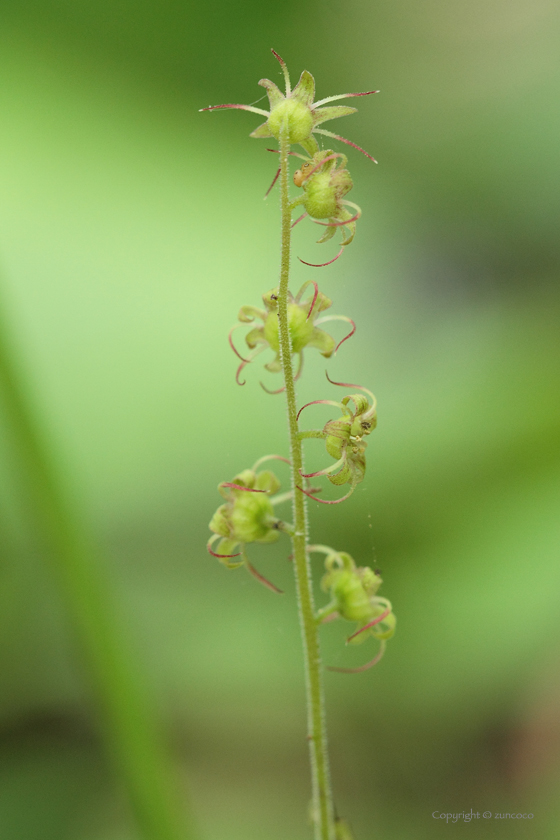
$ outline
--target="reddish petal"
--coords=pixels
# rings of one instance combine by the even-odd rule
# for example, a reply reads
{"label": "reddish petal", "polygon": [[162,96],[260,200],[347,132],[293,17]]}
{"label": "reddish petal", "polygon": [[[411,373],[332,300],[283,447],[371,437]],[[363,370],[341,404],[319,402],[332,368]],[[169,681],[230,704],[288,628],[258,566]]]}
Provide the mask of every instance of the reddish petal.
{"label": "reddish petal", "polygon": [[219,554],[213,551],[209,544],[208,546],[207,544],[207,549],[209,553],[213,556],[217,558],[231,558],[236,557],[241,555],[241,552],[240,552],[236,554],[229,555]]}
{"label": "reddish petal", "polygon": [[272,591],[279,594],[284,594],[283,591],[267,579],[254,568],[249,561],[246,561],[246,565],[250,573],[263,585]]}
{"label": "reddish petal", "polygon": [[389,606],[380,616],[373,620],[369,623],[358,630],[347,639],[348,644],[352,639],[356,637],[363,632],[383,621],[391,612],[391,608]]}
{"label": "reddish petal", "polygon": [[299,217],[296,221],[292,223],[291,228],[292,229],[302,220],[309,214],[305,213],[303,215]]}
{"label": "reddish petal", "polygon": [[383,655],[385,651],[385,646],[383,643],[378,653],[371,661],[360,667],[354,668],[345,668],[341,667],[327,666],[327,670],[335,672],[344,673],[358,673],[363,672],[371,668],[379,662]]}
{"label": "reddish petal", "polygon": [[313,133],[320,133],[324,135],[340,141],[358,150],[375,163],[378,163],[372,156],[363,149],[356,144],[338,135],[323,129],[316,128]]}
{"label": "reddish petal", "polygon": [[305,261],[298,257],[298,260],[304,264],[311,267],[325,267],[333,263],[342,255],[345,246],[342,246],[338,254],[334,258],[329,261],[322,264],[312,264]]}
{"label": "reddish petal", "polygon": [[297,485],[296,484],[297,489],[298,489],[307,496],[312,499],[320,503],[325,504],[331,505],[338,504],[342,502],[348,498],[353,493],[354,489],[353,486],[351,489],[346,495],[337,500],[326,500],[320,499],[310,493]]}
{"label": "reddish petal", "polygon": [[250,363],[251,359],[246,359],[242,357],[235,347],[233,342],[232,335],[233,331],[240,325],[235,325],[230,331],[228,336],[228,340],[231,347],[233,351],[240,360],[246,364]]}

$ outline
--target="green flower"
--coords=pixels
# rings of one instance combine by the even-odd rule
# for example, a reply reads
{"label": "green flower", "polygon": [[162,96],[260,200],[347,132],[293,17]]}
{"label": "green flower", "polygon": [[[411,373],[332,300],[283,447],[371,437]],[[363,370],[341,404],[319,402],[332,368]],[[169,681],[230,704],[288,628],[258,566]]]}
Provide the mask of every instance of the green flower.
{"label": "green flower", "polygon": [[[293,180],[296,186],[303,188],[303,194],[290,203],[290,211],[302,205],[306,212],[294,224],[300,221],[308,215],[318,224],[326,225],[327,229],[324,235],[318,240],[319,244],[329,240],[335,234],[337,227],[346,227],[349,234],[343,237],[342,247],[351,243],[355,235],[356,221],[361,214],[361,209],[355,204],[343,198],[353,188],[353,182],[349,172],[346,168],[347,156],[326,150],[315,154],[311,160],[305,160],[304,164],[295,172]],[[345,208],[351,206],[355,212],[351,213]],[[328,222],[318,220],[328,219]]]}
{"label": "green flower", "polygon": [[[333,485],[350,484],[350,489],[346,495],[334,501],[323,500],[311,495],[309,491],[299,488],[304,493],[315,500],[324,504],[338,504],[350,496],[356,487],[364,478],[366,466],[365,455],[367,443],[363,438],[371,433],[377,426],[376,400],[373,394],[362,386],[335,382],[329,379],[332,384],[348,387],[357,387],[364,391],[372,400],[371,404],[364,394],[355,394],[344,397],[341,402],[326,400],[317,400],[304,405],[298,413],[298,417],[306,407],[316,404],[334,405],[342,410],[342,417],[327,422],[322,430],[300,431],[300,439],[315,438],[324,439],[328,454],[337,460],[335,464],[310,474],[301,474],[306,479],[325,475]],[[350,401],[354,404],[353,412],[348,405]]]}
{"label": "green flower", "polygon": [[[266,456],[257,461],[251,469],[246,469],[234,477],[233,481],[220,483],[218,489],[226,502],[217,509],[208,526],[213,533],[207,544],[208,551],[230,569],[235,569],[244,566],[264,585],[276,592],[281,591],[255,570],[245,552],[245,545],[254,542],[268,544],[278,541],[281,531],[290,531],[290,526],[278,519],[274,512],[274,505],[285,500],[285,496],[272,497],[280,487],[280,481],[270,469],[257,472],[259,466],[266,461],[272,459],[290,462],[280,456]],[[212,548],[217,539],[221,539],[215,552]],[[241,560],[233,560],[239,556]]]}
{"label": "green flower", "polygon": [[[332,305],[332,301],[319,290],[316,281],[307,281],[301,288],[295,297],[288,291],[288,323],[291,341],[292,353],[299,357],[298,370],[295,377],[297,379],[301,373],[303,362],[303,352],[306,347],[315,348],[326,358],[330,358],[338,349],[343,342],[355,333],[355,323],[345,316],[319,316]],[[236,376],[237,384],[246,384],[238,379],[242,371],[254,358],[266,349],[271,349],[276,357],[265,365],[266,370],[275,373],[281,371],[278,314],[278,287],[263,295],[264,310],[251,306],[242,306],[238,316],[240,323],[231,329],[229,336],[230,345],[241,361]],[[252,328],[245,337],[246,345],[252,351],[246,359],[236,350],[232,337],[234,330],[247,324],[252,324],[258,318],[262,323]],[[334,338],[318,326],[334,320],[344,321],[352,325],[351,331],[337,344]],[[311,284],[314,288],[314,292],[307,300],[302,300],[304,293]],[[279,393],[284,388],[271,393]]]}
{"label": "green flower", "polygon": [[320,552],[326,554],[325,564],[326,572],[321,582],[321,588],[331,596],[331,602],[317,613],[316,619],[319,624],[339,617],[357,624],[357,629],[346,639],[349,644],[361,644],[369,637],[373,637],[380,642],[380,652],[370,663],[357,669],[346,669],[334,668],[330,670],[353,671],[361,671],[373,666],[381,657],[385,649],[385,642],[392,637],[395,631],[396,621],[390,601],[377,595],[382,582],[379,572],[372,570],[369,566],[357,567],[352,557],[347,552],[339,552],[326,546],[317,545],[308,547],[310,552]]}
{"label": "green flower", "polygon": [[320,150],[314,134],[321,134],[341,141],[364,153],[367,157],[376,162],[373,157],[351,141],[324,129],[318,128],[324,122],[355,113],[357,109],[352,107],[339,105],[326,107],[321,107],[339,99],[371,95],[379,91],[372,91],[334,95],[315,102],[315,82],[313,77],[308,71],[304,70],[296,86],[292,89],[287,66],[280,56],[272,49],[281,66],[285,81],[285,93],[282,93],[276,84],[268,79],[261,79],[258,84],[266,89],[270,106],[270,111],[243,104],[225,104],[199,109],[205,111],[225,109],[237,109],[249,111],[266,117],[266,121],[251,133],[250,137],[261,138],[275,138],[278,142],[283,125],[287,125],[289,144],[300,144],[308,154],[312,157]]}

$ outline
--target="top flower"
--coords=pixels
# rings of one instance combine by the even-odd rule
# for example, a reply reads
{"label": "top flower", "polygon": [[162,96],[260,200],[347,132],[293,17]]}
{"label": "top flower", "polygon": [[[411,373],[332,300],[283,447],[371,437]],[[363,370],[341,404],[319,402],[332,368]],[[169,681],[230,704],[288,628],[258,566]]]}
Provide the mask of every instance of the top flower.
{"label": "top flower", "polygon": [[289,144],[300,144],[311,157],[320,150],[313,133],[318,133],[339,140],[363,152],[367,157],[376,162],[374,158],[354,143],[342,137],[317,126],[329,120],[355,113],[358,109],[347,106],[320,107],[336,100],[373,94],[379,91],[371,91],[331,96],[314,103],[315,83],[313,76],[305,69],[293,91],[287,67],[281,56],[271,50],[280,63],[285,78],[286,94],[282,93],[275,83],[267,79],[261,79],[258,84],[266,89],[270,105],[270,112],[250,105],[236,104],[225,104],[199,109],[203,111],[222,109],[239,109],[248,111],[267,117],[266,121],[251,133],[250,137],[261,138],[274,137],[278,142],[283,125],[287,125]]}

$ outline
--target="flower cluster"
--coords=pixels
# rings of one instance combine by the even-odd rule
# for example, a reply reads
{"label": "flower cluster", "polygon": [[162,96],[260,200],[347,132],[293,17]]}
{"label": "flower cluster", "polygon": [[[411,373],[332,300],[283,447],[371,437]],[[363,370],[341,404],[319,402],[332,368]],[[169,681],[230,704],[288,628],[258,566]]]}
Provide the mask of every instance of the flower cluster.
{"label": "flower cluster", "polygon": [[[308,71],[304,70],[296,86],[292,89],[288,69],[282,58],[272,49],[281,66],[285,80],[285,93],[281,92],[277,85],[269,79],[261,79],[258,84],[265,88],[269,99],[270,111],[248,105],[232,103],[207,107],[199,110],[210,111],[229,109],[240,109],[267,117],[266,121],[249,135],[255,138],[275,138],[279,143],[282,130],[286,132],[289,145],[298,144],[308,153],[309,159],[292,151],[291,155],[301,158],[304,162],[294,176],[296,186],[303,187],[304,193],[291,203],[291,210],[303,205],[305,212],[294,224],[309,215],[316,223],[326,225],[328,231],[317,241],[321,243],[330,239],[338,227],[346,227],[347,233],[343,239],[341,249],[335,258],[319,265],[312,263],[305,263],[319,268],[335,261],[342,254],[343,248],[354,239],[356,222],[361,214],[360,208],[355,204],[344,199],[354,184],[346,167],[347,157],[329,150],[320,151],[315,134],[320,134],[344,143],[360,151],[376,164],[375,159],[361,147],[339,135],[318,127],[327,121],[355,113],[357,108],[344,105],[321,107],[337,100],[370,95],[380,91],[369,91],[336,95],[315,102],[315,80]],[[278,169],[267,195],[277,180],[280,170]],[[347,210],[348,206],[354,209],[352,213]]]}

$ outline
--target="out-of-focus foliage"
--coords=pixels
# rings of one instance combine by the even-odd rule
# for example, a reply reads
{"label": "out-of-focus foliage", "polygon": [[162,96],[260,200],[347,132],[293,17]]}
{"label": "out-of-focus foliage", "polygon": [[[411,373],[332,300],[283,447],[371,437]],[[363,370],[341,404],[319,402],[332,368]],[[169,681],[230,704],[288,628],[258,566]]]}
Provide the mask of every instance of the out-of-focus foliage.
{"label": "out-of-focus foliage", "polygon": [[[0,254],[16,336],[37,394],[82,483],[99,533],[113,557],[111,572],[153,685],[206,840],[304,838],[308,789],[301,659],[290,565],[285,542],[255,550],[260,569],[287,592],[278,598],[241,573],[231,574],[206,554],[207,523],[219,500],[215,486],[267,452],[287,453],[283,398],[264,395],[250,366],[244,389],[234,383],[236,363],[225,338],[241,304],[253,302],[277,280],[279,234],[276,195],[261,200],[276,166],[264,143],[248,139],[254,121],[244,113],[197,114],[203,105],[258,99],[258,79],[278,72],[268,49],[273,45],[294,69],[314,72],[320,97],[339,90],[382,89],[353,116],[352,137],[381,161],[352,158],[354,193],[363,213],[354,246],[337,263],[321,271],[294,264],[293,289],[312,278],[359,329],[329,364],[330,377],[365,384],[378,396],[379,424],[370,441],[367,478],[335,516],[312,503],[311,538],[350,552],[358,564],[379,565],[400,625],[383,662],[368,674],[326,678],[337,807],[352,819],[357,837],[431,838],[455,830],[431,817],[437,811],[533,812],[533,821],[477,821],[477,837],[557,837],[560,723],[559,630],[560,344],[558,140],[558,5],[549,1],[401,2],[288,5],[148,2],[3,2],[1,12],[0,161]],[[17,466],[2,443],[0,603],[2,691],[0,702],[0,823],[3,840],[129,840],[135,837],[98,745],[88,685],[55,590],[28,530],[18,497]],[[341,397],[310,353],[300,388],[300,401]],[[360,664],[366,647],[343,649],[343,628],[324,627],[325,659],[334,665]],[[325,259],[302,224],[294,232],[295,253],[314,263]],[[321,467],[322,447],[310,441],[308,465]],[[308,420],[322,428],[329,410],[315,405]]]}

